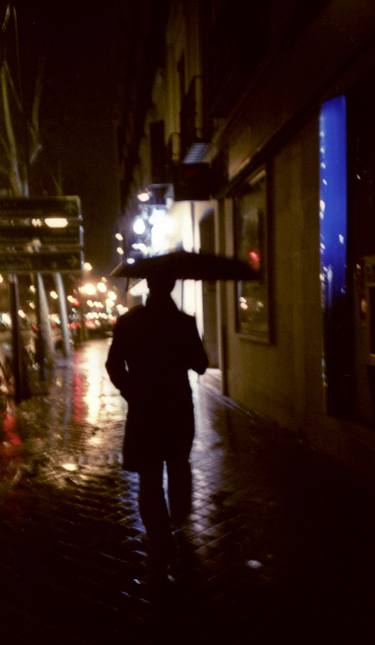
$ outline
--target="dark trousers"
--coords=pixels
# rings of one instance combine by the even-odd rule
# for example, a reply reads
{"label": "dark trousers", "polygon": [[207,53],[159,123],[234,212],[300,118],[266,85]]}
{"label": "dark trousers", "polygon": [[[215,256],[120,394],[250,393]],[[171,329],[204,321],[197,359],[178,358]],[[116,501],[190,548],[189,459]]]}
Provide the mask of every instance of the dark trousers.
{"label": "dark trousers", "polygon": [[173,555],[173,543],[171,525],[179,525],[189,513],[191,508],[192,480],[190,463],[188,459],[180,457],[166,461],[168,483],[167,490],[167,501],[163,485],[164,473],[164,462],[160,462],[140,472],[140,481],[139,502],[140,512],[149,540],[151,558],[156,565],[165,566]]}

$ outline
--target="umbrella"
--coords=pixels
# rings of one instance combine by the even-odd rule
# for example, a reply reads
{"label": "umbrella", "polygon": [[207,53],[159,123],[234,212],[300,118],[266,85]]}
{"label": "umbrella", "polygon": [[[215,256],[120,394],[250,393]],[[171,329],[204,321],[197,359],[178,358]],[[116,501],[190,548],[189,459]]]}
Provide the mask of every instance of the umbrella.
{"label": "umbrella", "polygon": [[208,280],[252,280],[260,278],[260,272],[253,268],[247,263],[236,258],[201,252],[189,252],[181,250],[139,259],[132,264],[122,263],[115,267],[110,274],[111,277],[144,278],[156,275],[166,274],[177,279]]}

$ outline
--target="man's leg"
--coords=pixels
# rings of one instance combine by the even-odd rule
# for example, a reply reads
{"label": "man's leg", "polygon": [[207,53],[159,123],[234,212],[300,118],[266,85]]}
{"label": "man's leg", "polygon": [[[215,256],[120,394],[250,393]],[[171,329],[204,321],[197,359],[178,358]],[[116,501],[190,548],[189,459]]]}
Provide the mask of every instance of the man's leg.
{"label": "man's leg", "polygon": [[171,517],[172,522],[177,526],[183,522],[189,514],[191,510],[192,492],[192,476],[190,463],[188,457],[178,457],[167,461],[168,481],[168,498]]}
{"label": "man's leg", "polygon": [[140,472],[140,480],[139,503],[140,512],[149,540],[150,549],[149,551],[151,564],[155,571],[162,573],[165,569],[171,556],[172,548],[172,539],[170,527],[169,515],[165,499],[163,487],[163,462],[157,465]]}

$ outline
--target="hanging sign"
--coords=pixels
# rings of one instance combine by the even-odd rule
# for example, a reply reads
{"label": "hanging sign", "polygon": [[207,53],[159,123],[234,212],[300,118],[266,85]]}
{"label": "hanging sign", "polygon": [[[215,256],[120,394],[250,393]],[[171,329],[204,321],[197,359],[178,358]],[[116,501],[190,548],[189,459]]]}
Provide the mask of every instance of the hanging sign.
{"label": "hanging sign", "polygon": [[83,231],[80,201],[79,196],[66,196],[62,197],[0,199],[0,272],[30,273],[35,271],[42,272],[80,272],[84,261],[83,250]]}

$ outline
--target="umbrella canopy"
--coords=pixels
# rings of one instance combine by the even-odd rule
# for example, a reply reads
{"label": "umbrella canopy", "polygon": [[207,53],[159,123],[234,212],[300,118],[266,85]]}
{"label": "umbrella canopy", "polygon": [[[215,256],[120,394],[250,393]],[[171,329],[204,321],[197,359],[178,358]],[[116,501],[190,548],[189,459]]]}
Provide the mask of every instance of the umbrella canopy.
{"label": "umbrella canopy", "polygon": [[260,273],[245,262],[236,258],[200,252],[175,251],[168,253],[139,259],[132,264],[122,263],[113,269],[110,275],[112,277],[143,278],[158,275],[167,275],[176,279],[209,280],[250,280],[259,279]]}

